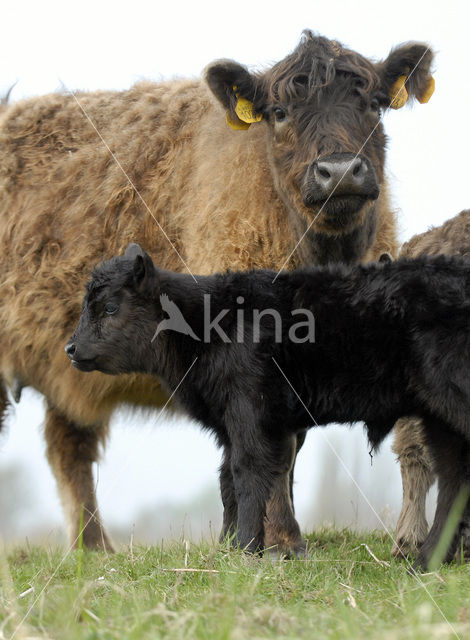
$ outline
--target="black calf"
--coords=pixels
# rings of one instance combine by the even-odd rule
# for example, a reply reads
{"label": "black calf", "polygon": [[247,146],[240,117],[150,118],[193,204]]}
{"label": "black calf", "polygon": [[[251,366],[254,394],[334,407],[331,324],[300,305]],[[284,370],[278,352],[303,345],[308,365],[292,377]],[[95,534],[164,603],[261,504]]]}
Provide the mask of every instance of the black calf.
{"label": "black calf", "polygon": [[[308,268],[278,275],[266,270],[199,277],[197,285],[191,277],[155,268],[149,256],[132,244],[124,256],[111,259],[96,269],[87,288],[80,321],[66,349],[74,365],[84,371],[98,370],[113,374],[136,371],[157,374],[175,394],[186,411],[214,433],[225,450],[221,473],[221,491],[225,509],[224,532],[237,531],[237,542],[253,552],[263,546],[265,511],[272,488],[291,466],[297,431],[313,426],[309,412],[317,424],[365,422],[371,444],[376,448],[402,415],[422,416],[439,479],[439,498],[434,525],[417,560],[419,565],[426,567],[444,527],[450,509],[460,490],[470,487],[470,262],[453,257],[423,258],[348,268],[343,266]],[[445,558],[450,560],[458,542],[456,533]],[[470,514],[467,507],[460,527],[466,527]],[[289,516],[293,527],[299,529],[292,512]]]}

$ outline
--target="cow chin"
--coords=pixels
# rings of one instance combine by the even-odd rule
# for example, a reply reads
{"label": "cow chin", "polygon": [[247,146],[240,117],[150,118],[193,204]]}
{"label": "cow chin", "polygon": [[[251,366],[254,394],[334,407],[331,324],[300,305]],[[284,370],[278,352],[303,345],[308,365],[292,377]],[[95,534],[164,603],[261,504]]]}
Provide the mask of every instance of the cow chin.
{"label": "cow chin", "polygon": [[316,203],[316,206],[305,207],[307,218],[312,227],[318,232],[328,234],[340,235],[350,233],[356,228],[364,224],[367,216],[375,201],[363,196],[342,196],[340,197],[332,197],[327,201]]}

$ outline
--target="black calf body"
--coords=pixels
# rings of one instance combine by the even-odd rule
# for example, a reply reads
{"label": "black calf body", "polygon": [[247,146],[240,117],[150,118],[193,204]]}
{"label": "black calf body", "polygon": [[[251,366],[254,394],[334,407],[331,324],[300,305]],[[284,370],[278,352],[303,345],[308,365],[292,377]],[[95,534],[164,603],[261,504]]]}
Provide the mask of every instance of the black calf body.
{"label": "black calf body", "polygon": [[[281,273],[273,283],[274,272],[258,271],[198,277],[198,284],[189,276],[156,269],[148,256],[133,244],[124,255],[105,262],[96,269],[88,286],[79,323],[66,349],[74,365],[85,371],[98,370],[108,373],[145,372],[160,376],[188,413],[217,435],[219,444],[225,448],[221,476],[221,490],[225,509],[224,530],[237,532],[237,543],[254,551],[263,546],[265,508],[275,481],[289,469],[295,448],[295,434],[316,424],[365,422],[369,439],[376,448],[402,415],[422,416],[439,478],[439,498],[434,524],[416,562],[426,568],[458,492],[470,486],[470,262],[453,257],[424,258],[354,267],[335,266],[311,268]],[[160,330],[152,341],[160,321],[167,319],[168,301],[175,303],[192,331]],[[271,312],[261,316],[259,340],[253,340],[253,310],[274,310],[281,322],[281,332]],[[458,542],[458,531],[447,551],[446,560],[451,559]],[[219,316],[219,330],[207,331],[207,322]],[[466,509],[460,527],[464,527],[469,516]],[[315,341],[311,341],[313,313]]]}

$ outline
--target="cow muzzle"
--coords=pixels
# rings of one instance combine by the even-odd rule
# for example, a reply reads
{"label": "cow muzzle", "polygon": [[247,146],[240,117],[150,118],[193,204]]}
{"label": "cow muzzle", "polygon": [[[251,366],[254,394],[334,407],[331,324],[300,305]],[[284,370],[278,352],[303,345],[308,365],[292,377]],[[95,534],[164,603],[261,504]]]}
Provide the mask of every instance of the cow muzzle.
{"label": "cow muzzle", "polygon": [[368,159],[361,154],[357,155],[350,153],[336,153],[319,159],[312,163],[308,168],[302,188],[302,195],[305,206],[313,208],[320,208],[328,216],[342,215],[348,213],[355,214],[367,201],[377,199],[380,191],[374,169]]}

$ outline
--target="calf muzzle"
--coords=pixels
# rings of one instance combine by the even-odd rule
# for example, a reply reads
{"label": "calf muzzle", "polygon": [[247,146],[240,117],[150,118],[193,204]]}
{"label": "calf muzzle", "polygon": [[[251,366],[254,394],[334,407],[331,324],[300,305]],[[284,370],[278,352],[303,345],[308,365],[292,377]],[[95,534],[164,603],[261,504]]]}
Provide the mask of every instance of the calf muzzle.
{"label": "calf muzzle", "polygon": [[82,371],[92,371],[96,369],[96,357],[88,358],[83,357],[84,354],[78,352],[76,343],[70,340],[65,347],[65,351],[67,355],[70,359],[72,364],[78,369]]}

